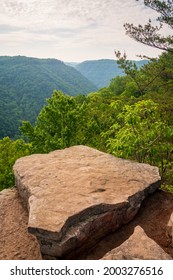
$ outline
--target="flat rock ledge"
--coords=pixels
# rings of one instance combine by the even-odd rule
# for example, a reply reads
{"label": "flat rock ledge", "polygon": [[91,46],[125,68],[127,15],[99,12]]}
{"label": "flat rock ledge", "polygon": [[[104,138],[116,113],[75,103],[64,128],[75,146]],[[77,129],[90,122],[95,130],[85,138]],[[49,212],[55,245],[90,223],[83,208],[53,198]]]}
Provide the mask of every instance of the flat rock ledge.
{"label": "flat rock ledge", "polygon": [[117,158],[113,156],[85,146],[74,146],[63,150],[59,150],[46,154],[41,154],[33,155],[18,159],[14,166],[14,173],[18,190],[29,211],[28,231],[37,237],[43,257],[53,259],[61,259],[65,258],[69,255],[79,254],[83,251],[90,248],[103,237],[119,228],[122,225],[127,223],[133,219],[147,195],[154,192],[160,185],[160,178],[158,168],[145,164],[141,164],[134,162]]}

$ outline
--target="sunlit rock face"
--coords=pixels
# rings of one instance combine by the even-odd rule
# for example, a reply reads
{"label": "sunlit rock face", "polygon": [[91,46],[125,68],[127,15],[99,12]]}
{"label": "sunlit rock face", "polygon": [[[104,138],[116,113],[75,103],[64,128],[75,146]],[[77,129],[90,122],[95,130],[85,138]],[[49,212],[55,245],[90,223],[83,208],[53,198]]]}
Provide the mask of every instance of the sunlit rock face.
{"label": "sunlit rock face", "polygon": [[146,198],[148,194],[154,192],[160,185],[160,177],[157,167],[117,158],[113,156],[85,146],[74,146],[63,150],[59,150],[46,154],[38,154],[25,157],[17,160],[14,166],[14,171],[18,190],[29,210],[29,219],[28,226],[29,232],[33,234],[37,237],[43,257],[59,259],[65,258],[69,255],[74,255],[88,249],[104,236],[117,229],[123,224],[127,223],[132,220],[140,208],[142,201]]}

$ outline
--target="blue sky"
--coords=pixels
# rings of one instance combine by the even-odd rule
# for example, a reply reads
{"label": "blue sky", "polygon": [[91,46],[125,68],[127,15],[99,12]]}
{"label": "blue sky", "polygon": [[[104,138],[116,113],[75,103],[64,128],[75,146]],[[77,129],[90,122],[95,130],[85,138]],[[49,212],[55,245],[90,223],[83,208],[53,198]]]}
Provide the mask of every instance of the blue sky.
{"label": "blue sky", "polygon": [[115,59],[114,50],[126,51],[129,59],[139,59],[135,56],[141,54],[155,57],[162,52],[150,47],[148,47],[136,42],[127,36],[123,27],[123,23],[146,24],[149,18],[155,22],[157,13],[148,8],[143,5],[143,1],[127,0],[54,0],[0,0],[1,7],[0,10],[0,55],[21,55],[44,58],[56,58],[65,61],[80,61],[106,58]]}

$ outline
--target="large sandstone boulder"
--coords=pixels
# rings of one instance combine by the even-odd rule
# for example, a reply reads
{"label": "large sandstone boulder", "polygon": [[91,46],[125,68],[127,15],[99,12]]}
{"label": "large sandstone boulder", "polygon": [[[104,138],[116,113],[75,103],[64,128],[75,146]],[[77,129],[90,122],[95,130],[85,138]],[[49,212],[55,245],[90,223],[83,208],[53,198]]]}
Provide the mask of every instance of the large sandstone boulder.
{"label": "large sandstone boulder", "polygon": [[158,168],[145,164],[141,164],[134,162],[121,159],[115,157],[85,146],[75,146],[67,149],[52,152],[48,154],[33,155],[19,159],[14,166],[14,170],[17,187],[29,210],[29,220],[28,224],[29,232],[35,235],[39,242],[42,254],[51,258],[63,258],[74,252],[80,252],[96,243],[99,239],[118,228],[123,224],[127,223],[134,218],[144,199],[150,193],[154,192],[160,185],[160,179]]}
{"label": "large sandstone boulder", "polygon": [[155,260],[172,260],[171,256],[166,253],[160,246],[146,235],[143,229],[139,226],[136,226],[134,232],[129,239],[116,248],[108,252],[102,259],[107,260],[150,260],[148,259]]}
{"label": "large sandstone boulder", "polygon": [[[137,258],[150,259],[148,258],[160,259],[160,251],[156,245],[162,247],[169,255],[162,254],[162,259],[164,255],[168,259],[173,258],[173,249],[169,234],[166,234],[167,224],[169,217],[173,210],[173,195],[159,190],[147,197],[134,220],[123,226],[115,232],[108,235],[104,238],[91,249],[78,256],[78,259],[91,259],[112,258],[116,259]],[[28,260],[40,259],[41,257],[36,239],[33,235],[28,234],[27,228],[28,218],[28,214],[26,210],[23,206],[17,190],[18,189],[14,188],[0,192],[0,232],[1,236],[0,243],[0,260],[12,260],[16,259],[23,260],[23,259]],[[147,239],[147,244],[149,244],[149,239],[153,239],[155,243],[154,247],[158,250],[153,249],[153,255],[151,256],[150,246],[145,247],[144,254],[142,249],[144,245],[141,242],[144,234]],[[129,252],[120,251],[116,255],[114,249],[118,247],[123,249],[123,243],[127,243],[129,238],[130,241],[127,248]],[[140,229],[139,234],[135,234],[139,224],[144,230],[144,231]],[[139,251],[135,254],[136,248],[133,252],[134,244],[138,246]],[[131,241],[133,237],[133,243]]]}

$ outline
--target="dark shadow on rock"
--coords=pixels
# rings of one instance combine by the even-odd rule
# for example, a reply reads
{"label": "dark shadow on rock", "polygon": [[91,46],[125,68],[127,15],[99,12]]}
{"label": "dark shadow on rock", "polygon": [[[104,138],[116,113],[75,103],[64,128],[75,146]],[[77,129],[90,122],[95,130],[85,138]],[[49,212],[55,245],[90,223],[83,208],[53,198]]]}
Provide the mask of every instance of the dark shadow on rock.
{"label": "dark shadow on rock", "polygon": [[157,190],[154,194],[149,195],[144,201],[139,211],[134,220],[127,224],[123,226],[115,232],[105,237],[92,248],[88,251],[81,255],[79,255],[77,259],[101,259],[106,253],[119,246],[127,240],[133,233],[136,226],[139,225],[145,232],[148,237],[152,239],[167,253],[173,258],[173,248],[170,243],[171,242],[166,233],[167,225],[170,217],[173,211],[173,195],[169,193],[165,192],[161,190]]}
{"label": "dark shadow on rock", "polygon": [[157,192],[152,195],[149,196],[144,202],[141,208],[138,216],[136,220],[136,221],[143,229],[148,236],[148,237],[152,239],[159,245],[164,249],[164,251],[171,255],[173,258],[173,247],[171,246],[170,245],[171,241],[169,237],[167,235],[167,225],[171,215],[173,212],[173,195],[167,192],[161,191],[163,190],[158,190]]}

